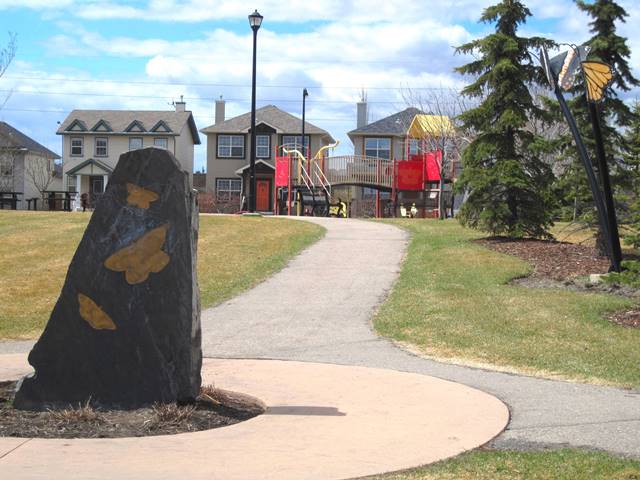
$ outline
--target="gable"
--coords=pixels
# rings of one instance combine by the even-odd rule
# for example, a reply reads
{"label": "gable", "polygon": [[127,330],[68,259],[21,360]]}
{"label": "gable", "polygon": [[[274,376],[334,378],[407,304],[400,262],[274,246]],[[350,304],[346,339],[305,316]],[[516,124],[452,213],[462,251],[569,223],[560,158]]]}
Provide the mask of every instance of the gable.
{"label": "gable", "polygon": [[87,128],[85,124],[80,120],[76,119],[67,127],[66,131],[72,131],[83,132],[87,131]]}
{"label": "gable", "polygon": [[129,124],[125,130],[127,132],[137,132],[141,133],[142,132],[146,132],[146,130],[141,122],[137,120],[135,120]]}
{"label": "gable", "polygon": [[96,132],[112,132],[112,129],[108,122],[104,120],[100,120],[92,127],[91,131]]}
{"label": "gable", "polygon": [[162,120],[159,120],[154,126],[151,130],[151,132],[169,133],[172,132],[172,131],[166,123]]}

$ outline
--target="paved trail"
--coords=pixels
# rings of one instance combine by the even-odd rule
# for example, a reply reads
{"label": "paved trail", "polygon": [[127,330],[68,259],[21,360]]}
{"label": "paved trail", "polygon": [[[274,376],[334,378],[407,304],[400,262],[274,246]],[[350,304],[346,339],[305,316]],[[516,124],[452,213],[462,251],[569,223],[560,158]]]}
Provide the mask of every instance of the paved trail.
{"label": "paved trail", "polygon": [[419,358],[399,349],[390,342],[375,335],[369,323],[375,308],[382,302],[397,276],[408,240],[406,233],[390,225],[354,220],[306,218],[327,228],[326,237],[299,255],[282,271],[255,288],[225,303],[203,312],[203,348],[206,356],[230,358],[270,358],[369,366],[426,374],[472,386],[493,394],[509,405],[513,417],[509,427],[493,444],[497,448],[536,448],[548,446],[589,447],[640,458],[640,392],[540,379],[444,364]]}
{"label": "paved trail", "polygon": [[[445,364],[423,359],[402,351],[390,342],[375,335],[369,323],[376,308],[383,301],[397,276],[408,240],[406,233],[390,225],[363,221],[320,218],[304,218],[327,228],[326,236],[297,257],[283,270],[255,288],[214,308],[203,311],[203,348],[206,356],[225,358],[268,358],[367,366],[426,374],[472,386],[497,396],[510,407],[512,419],[507,430],[492,443],[495,448],[521,449],[566,446],[602,449],[619,454],[640,458],[640,392],[540,379]],[[31,342],[0,343],[0,352],[28,351]]]}

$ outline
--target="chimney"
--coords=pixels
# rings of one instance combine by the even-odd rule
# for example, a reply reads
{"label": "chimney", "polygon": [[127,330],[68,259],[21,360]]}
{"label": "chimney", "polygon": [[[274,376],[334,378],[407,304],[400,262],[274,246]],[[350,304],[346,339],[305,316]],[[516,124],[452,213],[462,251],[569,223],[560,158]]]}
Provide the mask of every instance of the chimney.
{"label": "chimney", "polygon": [[367,102],[365,98],[364,100],[357,102],[357,121],[356,128],[361,128],[367,125],[368,121],[368,113]]}
{"label": "chimney", "polygon": [[215,100],[215,125],[217,125],[225,121],[225,102],[222,97],[222,95],[221,95],[219,100]]}
{"label": "chimney", "polygon": [[174,102],[175,104],[175,111],[178,112],[182,112],[186,111],[186,104],[183,100],[183,96],[181,94],[180,101],[178,102]]}

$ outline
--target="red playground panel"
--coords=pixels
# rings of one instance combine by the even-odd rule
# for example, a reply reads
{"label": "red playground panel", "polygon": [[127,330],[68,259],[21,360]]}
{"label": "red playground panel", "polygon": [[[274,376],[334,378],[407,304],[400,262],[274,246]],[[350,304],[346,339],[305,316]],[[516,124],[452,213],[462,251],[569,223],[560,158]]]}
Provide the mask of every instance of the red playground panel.
{"label": "red playground panel", "polygon": [[288,186],[289,180],[289,157],[276,157],[276,168],[275,183],[276,187],[283,187]]}
{"label": "red playground panel", "polygon": [[397,186],[398,190],[422,191],[424,187],[424,182],[423,175],[424,169],[422,160],[408,160],[406,161],[401,161],[397,162]]}
{"label": "red playground panel", "polygon": [[429,152],[421,154],[413,155],[411,156],[411,160],[419,160],[424,162],[425,168],[425,182],[429,183],[432,182],[440,182],[440,171],[442,159],[442,152],[438,150],[438,151]]}

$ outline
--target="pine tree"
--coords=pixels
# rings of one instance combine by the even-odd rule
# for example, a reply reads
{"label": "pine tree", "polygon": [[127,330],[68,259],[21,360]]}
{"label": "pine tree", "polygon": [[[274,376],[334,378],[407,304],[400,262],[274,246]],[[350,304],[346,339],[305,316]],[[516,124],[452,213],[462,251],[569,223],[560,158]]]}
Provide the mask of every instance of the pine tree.
{"label": "pine tree", "polygon": [[631,189],[629,207],[631,218],[631,225],[635,233],[625,237],[625,242],[631,245],[635,248],[640,248],[640,102],[636,101],[633,107],[633,118],[624,136],[627,149],[623,157],[625,168],[630,173],[631,183]]}
{"label": "pine tree", "polygon": [[461,74],[475,76],[475,80],[462,91],[462,95],[482,99],[480,106],[463,113],[460,117],[466,129],[474,130],[476,137],[463,153],[464,169],[457,188],[468,192],[468,197],[460,212],[460,220],[465,225],[487,231],[494,235],[506,235],[510,237],[547,237],[553,211],[553,198],[550,187],[553,177],[550,167],[541,160],[539,153],[546,148],[544,139],[526,128],[529,119],[543,119],[546,115],[543,109],[535,105],[530,89],[532,85],[542,82],[541,73],[529,52],[542,46],[551,46],[552,42],[538,37],[527,38],[517,36],[517,30],[531,14],[528,8],[519,0],[505,0],[484,10],[480,22],[495,23],[495,33],[458,47],[457,53],[476,53],[479,59],[456,69]]}
{"label": "pine tree", "polygon": [[[626,11],[612,0],[597,0],[591,3],[580,0],[575,0],[578,8],[589,14],[592,19],[590,23],[592,38],[584,43],[590,47],[589,59],[602,61],[612,66],[614,73],[612,87],[599,107],[602,117],[601,125],[607,161],[611,174],[614,195],[619,197],[622,189],[629,189],[629,177],[620,160],[622,154],[627,147],[624,137],[620,134],[619,127],[628,127],[634,118],[629,108],[617,95],[616,90],[627,91],[640,84],[632,74],[628,62],[630,52],[625,38],[616,35],[616,22],[624,22],[627,15]],[[585,194],[588,190],[586,175],[583,169],[579,167],[579,160],[575,158],[574,165],[560,181],[567,185],[565,203],[572,203],[573,199],[570,192],[579,192],[582,219],[591,224],[595,219],[592,198]],[[596,152],[593,132],[584,91],[584,84],[580,79],[572,91],[575,96],[570,105],[596,170]],[[602,232],[599,232],[597,245],[601,253],[605,255],[607,250]],[[575,152],[571,139],[567,138],[567,152]]]}

